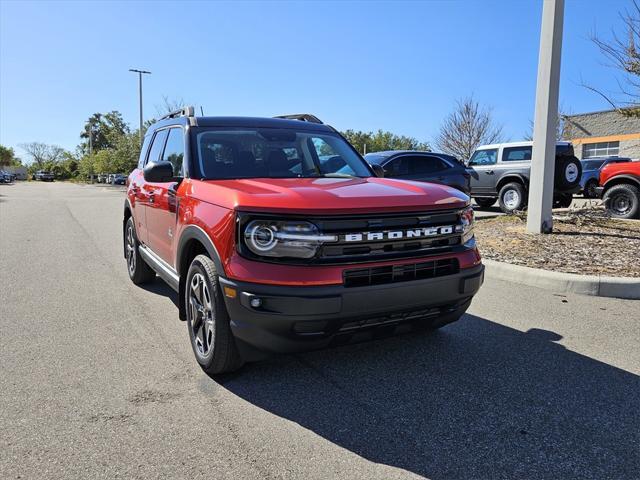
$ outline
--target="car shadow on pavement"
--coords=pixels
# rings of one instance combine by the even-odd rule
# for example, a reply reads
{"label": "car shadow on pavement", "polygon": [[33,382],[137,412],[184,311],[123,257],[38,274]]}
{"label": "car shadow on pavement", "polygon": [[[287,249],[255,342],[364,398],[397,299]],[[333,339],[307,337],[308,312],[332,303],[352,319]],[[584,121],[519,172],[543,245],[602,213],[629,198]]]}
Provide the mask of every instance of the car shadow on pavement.
{"label": "car shadow on pavement", "polygon": [[639,436],[640,432],[640,377],[570,350],[556,343],[562,336],[539,328],[523,332],[468,314],[460,321],[432,334],[409,335],[292,356],[277,357],[264,362],[246,365],[242,371],[219,382],[228,390],[260,408],[291,421],[364,458],[435,479],[539,478],[638,478],[640,474]]}
{"label": "car shadow on pavement", "polygon": [[176,307],[179,307],[178,293],[173,290],[167,283],[156,277],[154,281],[147,283],[138,285],[141,288],[147,291],[170,299]]}

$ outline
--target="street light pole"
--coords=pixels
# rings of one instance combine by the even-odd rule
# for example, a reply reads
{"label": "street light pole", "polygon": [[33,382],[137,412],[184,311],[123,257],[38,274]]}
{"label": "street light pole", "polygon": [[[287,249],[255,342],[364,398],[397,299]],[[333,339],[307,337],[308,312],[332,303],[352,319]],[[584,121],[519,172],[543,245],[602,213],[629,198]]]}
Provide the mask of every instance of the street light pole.
{"label": "street light pole", "polygon": [[556,143],[556,128],[557,122],[562,38],[563,30],[564,0],[543,0],[543,6],[535,110],[529,200],[527,223],[527,233],[550,233],[553,227],[552,216]]}
{"label": "street light pole", "polygon": [[142,82],[142,74],[151,74],[151,72],[137,69],[129,69],[130,72],[138,73],[139,81],[139,127],[140,143],[142,146],[143,140],[143,117]]}

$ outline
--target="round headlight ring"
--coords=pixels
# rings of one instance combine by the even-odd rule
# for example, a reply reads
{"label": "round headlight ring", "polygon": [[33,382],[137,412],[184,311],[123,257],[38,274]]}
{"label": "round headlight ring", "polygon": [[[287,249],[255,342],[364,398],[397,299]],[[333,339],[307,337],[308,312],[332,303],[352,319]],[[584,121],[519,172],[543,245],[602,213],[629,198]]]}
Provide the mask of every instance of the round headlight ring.
{"label": "round headlight ring", "polygon": [[260,252],[267,252],[273,249],[277,245],[278,241],[276,237],[276,226],[259,223],[252,227],[251,226],[248,235],[248,239],[252,248]]}

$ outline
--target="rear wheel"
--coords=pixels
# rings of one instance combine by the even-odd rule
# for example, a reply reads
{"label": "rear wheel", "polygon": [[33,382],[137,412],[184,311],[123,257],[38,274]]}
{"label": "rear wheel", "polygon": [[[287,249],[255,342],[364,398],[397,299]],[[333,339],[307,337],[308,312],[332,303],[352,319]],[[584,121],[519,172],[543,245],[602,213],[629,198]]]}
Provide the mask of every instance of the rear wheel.
{"label": "rear wheel", "polygon": [[640,192],[636,186],[629,184],[620,184],[612,187],[607,190],[603,198],[604,203],[607,210],[613,217],[627,219],[637,218],[640,211]]}
{"label": "rear wheel", "polygon": [[490,198],[474,198],[474,200],[478,205],[481,208],[487,208],[492,207],[495,203],[497,199],[498,198],[492,197]]}
{"label": "rear wheel", "polygon": [[499,198],[499,206],[504,213],[511,214],[524,208],[526,204],[527,195],[523,185],[519,183],[513,182],[505,185],[500,189]]}
{"label": "rear wheel", "polygon": [[126,224],[124,241],[125,245],[125,253],[127,264],[127,268],[129,276],[133,283],[138,285],[150,282],[155,278],[155,271],[150,267],[146,263],[139,253],[139,243],[136,235],[133,217],[129,217]]}
{"label": "rear wheel", "polygon": [[573,196],[572,194],[568,194],[564,193],[566,194],[560,194],[556,197],[554,199],[553,204],[553,208],[566,208],[570,207],[573,201]]}
{"label": "rear wheel", "polygon": [[243,363],[238,352],[230,326],[230,320],[218,282],[215,266],[211,259],[204,255],[197,255],[192,262],[187,275],[185,290],[185,300],[188,331],[192,347],[197,361],[205,372],[210,375],[214,375],[232,371],[241,367]]}

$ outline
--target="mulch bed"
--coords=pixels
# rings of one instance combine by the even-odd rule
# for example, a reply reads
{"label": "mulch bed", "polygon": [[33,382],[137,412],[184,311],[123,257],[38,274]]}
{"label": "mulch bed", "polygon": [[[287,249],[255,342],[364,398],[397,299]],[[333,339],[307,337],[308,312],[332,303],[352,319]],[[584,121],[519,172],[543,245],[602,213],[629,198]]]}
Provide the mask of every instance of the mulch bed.
{"label": "mulch bed", "polygon": [[482,257],[503,262],[554,271],[587,275],[602,275],[626,277],[640,277],[640,221],[622,221],[608,218],[604,210],[591,208],[554,214],[553,234],[535,235],[526,233],[526,215],[506,216],[488,219],[477,219],[475,233]]}

